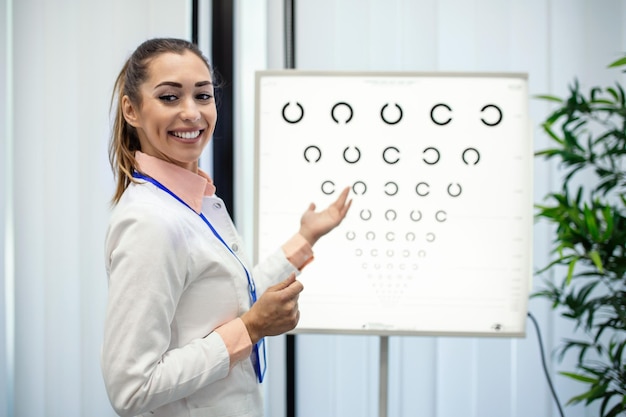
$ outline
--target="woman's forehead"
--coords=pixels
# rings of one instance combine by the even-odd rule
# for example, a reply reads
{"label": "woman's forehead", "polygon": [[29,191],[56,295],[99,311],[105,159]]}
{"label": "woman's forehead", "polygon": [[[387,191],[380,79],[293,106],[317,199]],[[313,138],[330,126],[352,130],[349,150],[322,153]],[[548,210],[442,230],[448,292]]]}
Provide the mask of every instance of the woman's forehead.
{"label": "woman's forehead", "polygon": [[211,81],[211,75],[208,67],[205,61],[194,53],[190,51],[186,51],[181,54],[173,52],[165,52],[153,58],[148,64],[148,81],[151,83],[165,80],[174,81],[185,79],[193,80],[194,84],[200,81]]}

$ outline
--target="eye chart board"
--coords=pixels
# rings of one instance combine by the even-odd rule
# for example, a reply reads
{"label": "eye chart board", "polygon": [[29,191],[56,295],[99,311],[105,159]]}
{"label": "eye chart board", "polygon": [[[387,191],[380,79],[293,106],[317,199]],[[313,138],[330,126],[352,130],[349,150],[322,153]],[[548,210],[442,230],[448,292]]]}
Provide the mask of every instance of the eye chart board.
{"label": "eye chart board", "polygon": [[351,187],[352,207],[342,224],[315,244],[315,261],[306,266],[299,278],[306,287],[299,299],[300,321],[294,333],[410,334],[524,337],[528,297],[532,276],[532,148],[528,110],[527,74],[315,72],[284,70],[256,72],[256,110],[255,257],[262,260],[292,235],[310,202],[315,202],[319,211],[334,201],[345,186]]}

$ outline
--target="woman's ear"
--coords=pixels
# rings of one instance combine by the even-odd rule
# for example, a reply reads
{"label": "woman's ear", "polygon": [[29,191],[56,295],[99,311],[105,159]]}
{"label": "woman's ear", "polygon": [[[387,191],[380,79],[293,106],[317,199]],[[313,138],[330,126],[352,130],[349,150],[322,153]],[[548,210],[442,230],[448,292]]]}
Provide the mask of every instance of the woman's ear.
{"label": "woman's ear", "polygon": [[121,100],[122,112],[125,119],[127,123],[136,128],[139,127],[139,120],[137,112],[134,106],[128,96],[124,95]]}

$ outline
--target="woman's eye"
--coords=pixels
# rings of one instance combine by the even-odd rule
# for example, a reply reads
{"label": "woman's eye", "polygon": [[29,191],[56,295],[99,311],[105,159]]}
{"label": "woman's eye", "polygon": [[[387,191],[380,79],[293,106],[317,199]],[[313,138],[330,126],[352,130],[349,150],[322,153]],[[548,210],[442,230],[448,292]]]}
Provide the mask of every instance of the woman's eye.
{"label": "woman's eye", "polygon": [[199,94],[195,97],[199,100],[203,101],[207,101],[211,100],[213,96],[211,94],[205,93],[201,93],[203,94]]}
{"label": "woman's eye", "polygon": [[168,94],[164,95],[159,96],[160,101],[169,102],[175,101],[178,97],[174,95]]}

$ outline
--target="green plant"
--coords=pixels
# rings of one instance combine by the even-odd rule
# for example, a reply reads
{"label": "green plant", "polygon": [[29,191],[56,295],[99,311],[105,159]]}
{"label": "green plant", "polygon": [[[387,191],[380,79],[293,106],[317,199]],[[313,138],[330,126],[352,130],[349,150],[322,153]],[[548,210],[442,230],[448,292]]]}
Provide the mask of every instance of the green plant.
{"label": "green plant", "polygon": [[[576,370],[560,373],[586,384],[586,391],[570,399],[568,403],[598,403],[601,417],[626,415],[626,151],[626,94],[618,81],[613,87],[594,87],[586,94],[582,92],[578,81],[569,86],[569,96],[564,99],[546,95],[538,97],[555,104],[555,108],[542,125],[554,146],[538,152],[535,156],[556,160],[564,173],[562,189],[547,195],[545,203],[536,205],[536,219],[545,221],[554,228],[551,263],[536,273],[545,277],[546,286],[532,295],[550,300],[554,309],[564,318],[573,321],[575,329],[573,338],[564,340],[559,349],[561,360],[567,352],[577,353]],[[626,66],[626,57],[613,63],[609,67]]]}

